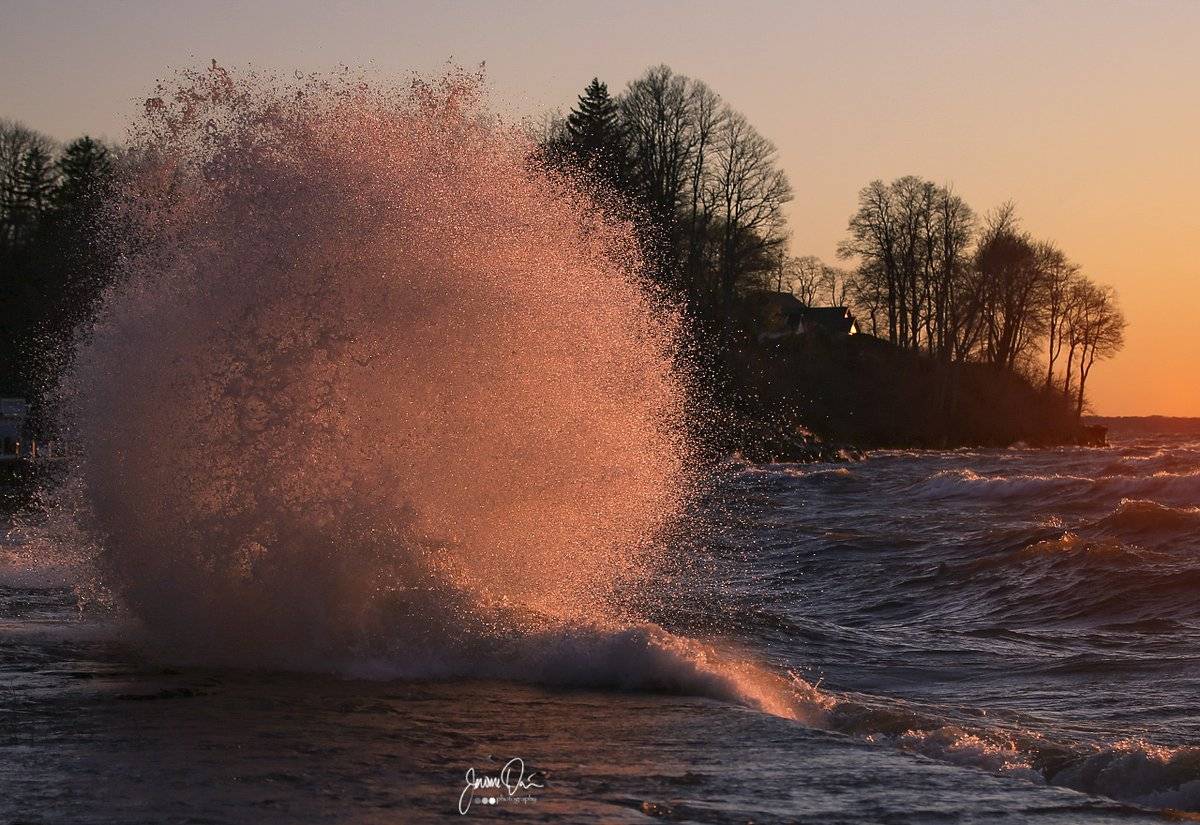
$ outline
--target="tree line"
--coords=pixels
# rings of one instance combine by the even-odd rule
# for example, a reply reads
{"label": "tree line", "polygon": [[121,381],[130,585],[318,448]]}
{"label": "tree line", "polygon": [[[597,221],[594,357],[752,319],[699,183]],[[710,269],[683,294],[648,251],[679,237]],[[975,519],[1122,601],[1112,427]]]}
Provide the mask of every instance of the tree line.
{"label": "tree line", "polygon": [[914,176],[904,176],[888,184],[875,180],[859,191],[858,210],[850,217],[847,237],[838,247],[839,257],[858,261],[844,288],[861,324],[898,346],[921,352],[941,362],[981,362],[1035,379],[1036,370],[1043,369],[1045,390],[1060,389],[1064,397],[1073,400],[1077,417],[1084,410],[1086,382],[1096,361],[1115,355],[1123,345],[1126,323],[1113,288],[1095,283],[1052,241],[1038,239],[1021,228],[1014,206],[1007,202],[980,219],[969,205],[951,189]]}
{"label": "tree line", "polygon": [[725,333],[739,292],[749,284],[763,284],[777,267],[788,235],[782,207],[792,198],[792,188],[780,165],[776,147],[705,83],[661,65],[650,68],[614,98],[605,84],[594,78],[567,117],[552,117],[540,137],[548,161],[581,169],[618,193],[639,210],[644,240],[659,284],[686,306],[697,329]]}
{"label": "tree line", "polygon": [[85,135],[62,146],[43,134],[12,120],[0,120],[0,294],[4,295],[0,313],[0,392],[35,398],[52,383],[68,356],[73,329],[89,317],[111,271],[111,249],[97,242],[92,230],[115,176],[116,150]]}
{"label": "tree line", "polygon": [[983,363],[1021,375],[1063,396],[1079,417],[1084,410],[1086,384],[1096,361],[1113,356],[1123,345],[1126,324],[1114,289],[1091,281],[1052,241],[1037,239],[1021,227],[1013,204],[1006,204],[981,217],[951,188],[914,176],[870,183],[862,189],[837,255],[848,267],[832,266],[813,256],[793,256],[787,253],[788,230],[782,208],[794,196],[774,145],[706,84],[660,65],[649,69],[614,97],[602,81],[593,78],[567,116],[552,116],[541,130],[541,145],[549,162],[582,170],[639,208],[656,279],[686,310],[699,337],[715,349],[731,346],[736,302],[759,289],[791,293],[807,305],[849,306],[864,331],[943,364]]}
{"label": "tree line", "polygon": [[[697,343],[693,350],[719,376],[721,357],[739,345],[738,306],[759,291],[790,292],[807,305],[849,306],[865,332],[943,364],[982,363],[1024,375],[1069,399],[1078,416],[1085,407],[1085,388],[1095,362],[1114,355],[1122,346],[1125,322],[1114,290],[1091,281],[1053,242],[1037,239],[1022,229],[1011,204],[981,217],[952,189],[912,176],[864,186],[838,252],[842,267],[788,252],[789,232],[783,209],[794,195],[775,146],[707,84],[661,65],[649,68],[616,95],[594,78],[565,116],[552,116],[536,129],[541,162],[591,177],[634,217],[657,284],[686,313]],[[95,241],[92,226],[118,173],[121,151],[84,135],[64,146],[17,122],[0,119],[0,269],[4,306],[0,314],[1,391],[36,397],[68,355],[73,328],[88,317],[108,280],[113,249]]]}

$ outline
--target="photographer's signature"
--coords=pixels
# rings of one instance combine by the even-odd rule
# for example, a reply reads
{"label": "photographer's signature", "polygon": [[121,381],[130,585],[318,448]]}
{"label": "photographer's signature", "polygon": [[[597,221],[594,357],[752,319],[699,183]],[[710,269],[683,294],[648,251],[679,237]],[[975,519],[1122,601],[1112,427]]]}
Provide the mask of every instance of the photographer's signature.
{"label": "photographer's signature", "polygon": [[[508,761],[497,775],[477,775],[474,767],[468,768],[465,774],[465,785],[460,796],[458,807],[459,813],[465,815],[476,800],[476,794],[480,793],[479,804],[497,804],[501,802],[531,803],[536,799],[527,792],[532,789],[540,789],[545,787],[542,774],[536,771],[526,777],[524,760],[518,757]],[[488,791],[503,791],[503,795],[491,795]]]}

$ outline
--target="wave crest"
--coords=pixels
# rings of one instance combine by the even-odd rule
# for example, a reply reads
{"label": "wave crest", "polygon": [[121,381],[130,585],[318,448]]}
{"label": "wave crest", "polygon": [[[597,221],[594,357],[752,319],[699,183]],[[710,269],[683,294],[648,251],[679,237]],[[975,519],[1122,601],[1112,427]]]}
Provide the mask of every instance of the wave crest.
{"label": "wave crest", "polygon": [[1122,531],[1147,532],[1188,529],[1200,525],[1200,507],[1172,507],[1152,500],[1127,498],[1122,500],[1116,509],[1109,515],[1097,522],[1097,526]]}
{"label": "wave crest", "polygon": [[1091,480],[1085,477],[1066,475],[1037,475],[983,476],[972,470],[942,470],[920,484],[921,491],[929,498],[958,497],[966,496],[1003,499],[1047,494],[1069,490],[1090,484]]}

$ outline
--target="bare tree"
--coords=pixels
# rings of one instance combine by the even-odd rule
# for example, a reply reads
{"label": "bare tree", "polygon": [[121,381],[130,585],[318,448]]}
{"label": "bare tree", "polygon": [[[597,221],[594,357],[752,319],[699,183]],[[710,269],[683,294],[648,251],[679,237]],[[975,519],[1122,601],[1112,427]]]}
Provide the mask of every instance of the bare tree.
{"label": "bare tree", "polygon": [[523,120],[522,125],[525,131],[536,144],[546,147],[552,147],[564,141],[566,136],[566,117],[561,106],[541,112],[537,117],[528,117]]}
{"label": "bare tree", "polygon": [[887,296],[882,286],[884,280],[878,273],[870,272],[868,268],[876,264],[864,264],[849,276],[846,286],[846,295],[861,328],[869,327],[871,336],[880,337],[882,325],[887,318]]}
{"label": "bare tree", "polygon": [[757,132],[741,114],[730,112],[722,121],[716,135],[713,170],[710,185],[715,200],[720,228],[719,262],[718,267],[721,304],[728,319],[737,282],[766,251],[782,242],[785,228],[782,207],[792,196],[790,184],[778,163],[776,146]]}
{"label": "bare tree", "polygon": [[921,347],[922,313],[928,301],[927,285],[932,255],[932,212],[936,194],[934,185],[915,176],[905,176],[893,182],[890,189],[897,230],[896,261],[898,265],[897,278],[899,305],[897,309],[900,326],[900,338],[904,346],[914,349]]}
{"label": "bare tree", "polygon": [[1079,303],[1072,317],[1072,338],[1079,352],[1079,367],[1076,403],[1076,416],[1081,416],[1084,409],[1086,384],[1095,362],[1114,356],[1124,346],[1124,335],[1127,323],[1119,304],[1115,290],[1110,286],[1100,285],[1085,281],[1078,291]]}
{"label": "bare tree", "polygon": [[1071,284],[1065,306],[1060,335],[1064,340],[1067,347],[1063,384],[1063,398],[1069,400],[1072,392],[1075,357],[1083,342],[1082,334],[1085,324],[1081,314],[1090,299],[1089,295],[1094,286],[1088,279],[1080,277]]}
{"label": "bare tree", "polygon": [[0,119],[0,251],[10,248],[29,230],[32,218],[44,205],[53,183],[52,156],[57,146],[50,138],[13,120]]}
{"label": "bare tree", "polygon": [[637,175],[648,201],[647,206],[664,226],[674,218],[690,176],[696,138],[694,102],[688,78],[675,73],[667,65],[659,65],[648,70],[640,77],[629,84],[619,100],[621,115],[629,136]]}
{"label": "bare tree", "polygon": [[1037,245],[1037,254],[1045,279],[1043,300],[1046,322],[1047,358],[1045,387],[1050,388],[1053,384],[1055,366],[1068,339],[1066,322],[1071,309],[1072,299],[1077,296],[1076,284],[1080,277],[1078,266],[1069,261],[1063,252],[1050,242],[1043,242]]}
{"label": "bare tree", "polygon": [[878,278],[878,283],[874,290],[883,296],[887,317],[888,339],[897,344],[901,343],[897,294],[900,287],[898,255],[898,221],[889,188],[880,179],[871,182],[858,193],[859,207],[848,223],[849,237],[838,245],[838,255],[842,258],[858,258],[860,262],[859,278]]}
{"label": "bare tree", "polygon": [[806,256],[791,259],[789,291],[801,302],[810,306],[815,303],[821,286],[824,272],[824,264],[814,256]]}
{"label": "bare tree", "polygon": [[850,275],[845,269],[822,263],[821,274],[821,292],[829,306],[848,306],[848,292]]}
{"label": "bare tree", "polygon": [[939,189],[936,194],[931,236],[928,246],[934,284],[931,290],[933,301],[931,312],[935,326],[930,338],[931,349],[943,360],[953,359],[973,337],[975,304],[969,292],[963,293],[969,267],[968,250],[974,236],[976,219],[973,210],[947,186]]}
{"label": "bare tree", "polygon": [[887,185],[876,179],[859,192],[859,205],[848,226],[849,237],[839,245],[838,257],[859,259],[858,279],[868,276],[879,278],[879,292],[886,295],[889,340],[900,346],[915,349],[922,348],[947,360],[962,350],[962,333],[970,331],[972,320],[962,316],[960,310],[971,305],[971,297],[958,295],[968,260],[968,250],[974,235],[975,215],[968,205],[948,188],[914,176],[904,176]]}
{"label": "bare tree", "polygon": [[690,115],[690,153],[686,196],[685,231],[687,246],[685,255],[686,287],[690,298],[695,298],[705,262],[705,246],[711,230],[715,206],[714,190],[709,184],[711,173],[711,155],[716,135],[728,112],[717,94],[701,81],[687,80],[687,93]]}
{"label": "bare tree", "polygon": [[953,276],[952,297],[949,312],[947,317],[949,326],[947,332],[951,352],[950,359],[956,362],[965,362],[980,355],[985,330],[988,326],[985,310],[987,302],[987,291],[982,274],[971,259]]}
{"label": "bare tree", "polygon": [[1034,244],[1027,234],[1019,230],[1013,204],[1004,204],[990,215],[976,253],[976,266],[980,275],[979,288],[983,299],[985,358],[996,367],[1014,370],[1031,343],[1040,333],[1045,320],[1039,299],[1044,292],[1045,275]]}

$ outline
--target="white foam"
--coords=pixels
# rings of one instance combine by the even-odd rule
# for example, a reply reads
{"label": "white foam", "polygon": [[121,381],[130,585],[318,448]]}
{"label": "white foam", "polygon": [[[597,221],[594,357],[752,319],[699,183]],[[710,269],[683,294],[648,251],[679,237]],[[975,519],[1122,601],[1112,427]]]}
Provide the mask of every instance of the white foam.
{"label": "white foam", "polygon": [[1001,499],[1041,495],[1053,492],[1089,487],[1092,479],[1080,476],[1052,474],[1041,475],[983,476],[970,469],[940,471],[920,485],[920,490],[926,496],[932,498],[967,496]]}

